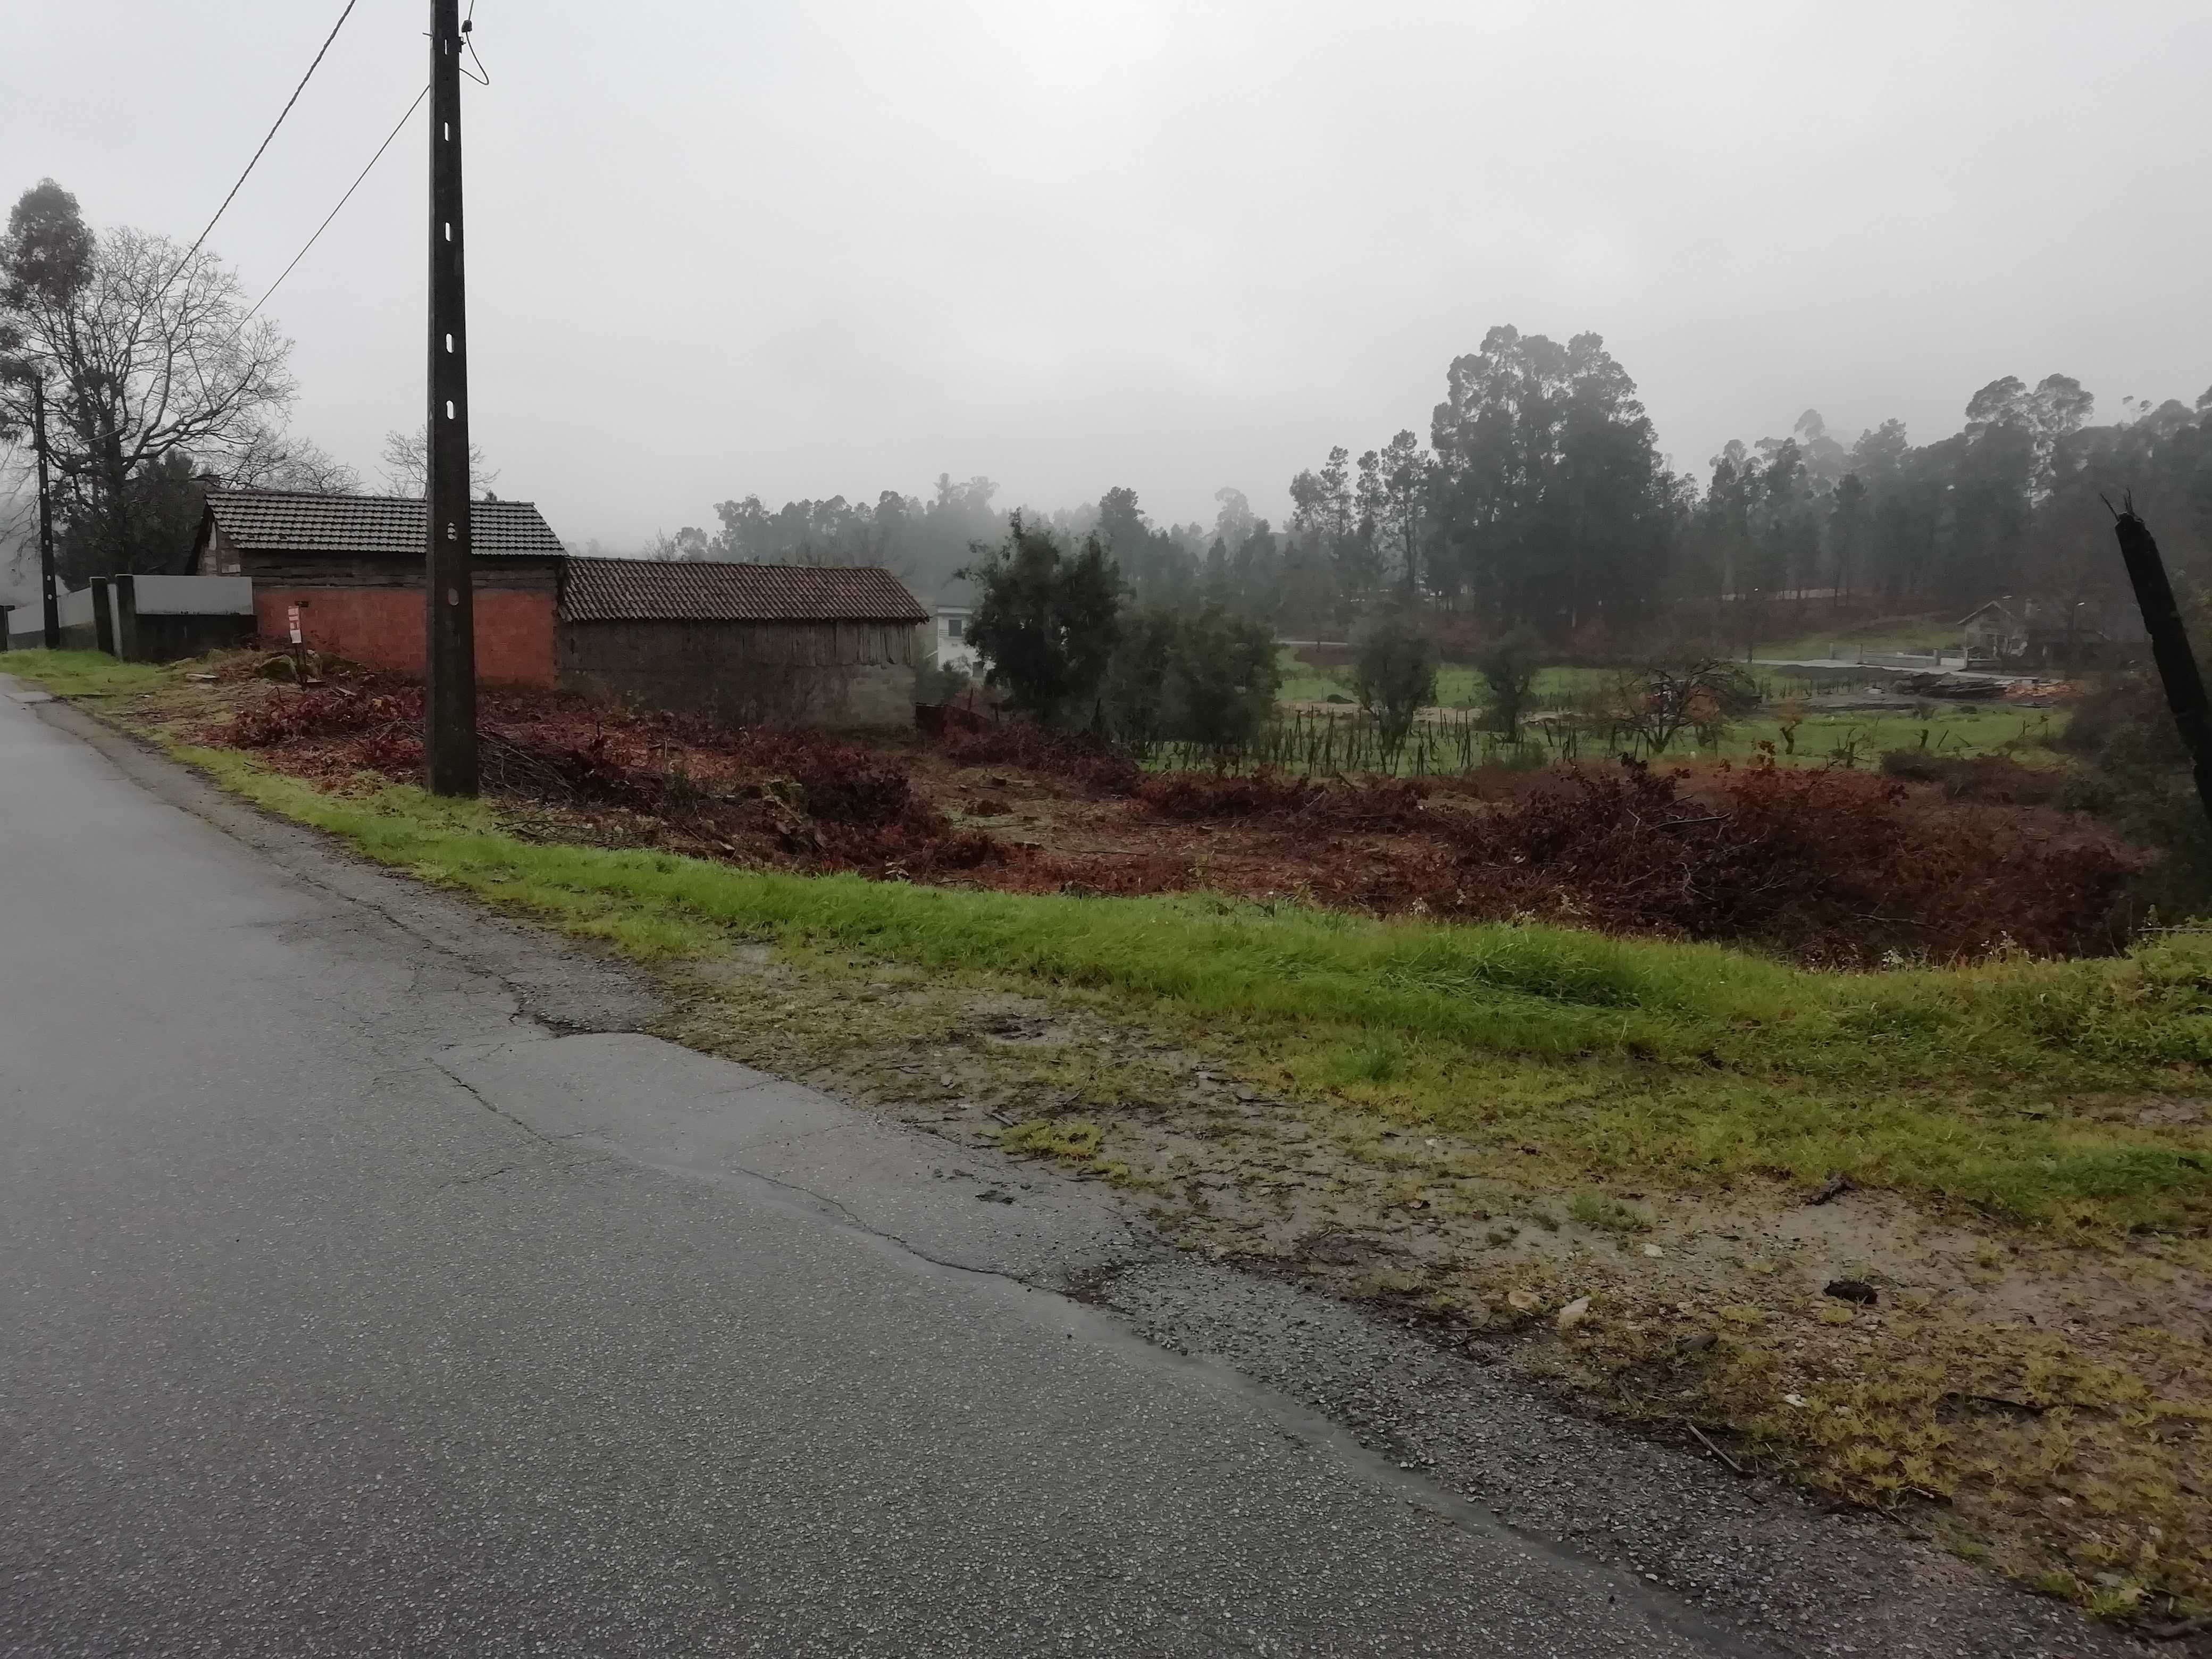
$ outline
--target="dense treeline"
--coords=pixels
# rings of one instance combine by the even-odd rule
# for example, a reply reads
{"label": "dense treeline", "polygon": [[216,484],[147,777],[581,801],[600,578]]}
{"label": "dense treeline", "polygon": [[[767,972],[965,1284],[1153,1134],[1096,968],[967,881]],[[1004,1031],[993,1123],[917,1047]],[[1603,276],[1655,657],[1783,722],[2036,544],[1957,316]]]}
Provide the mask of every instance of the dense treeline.
{"label": "dense treeline", "polygon": [[[999,486],[985,477],[957,480],[941,473],[927,499],[885,489],[872,502],[837,497],[793,500],[771,511],[757,494],[721,502],[714,508],[720,528],[711,531],[694,526],[657,536],[648,551],[663,559],[721,559],[782,563],[884,565],[927,593],[951,585],[977,548],[997,544],[1007,536],[1018,513],[1032,529],[1077,544],[1095,533],[1132,586],[1154,599],[1185,601],[1196,594],[1206,544],[1205,530],[1196,524],[1156,528],[1139,507],[1134,490],[1109,489],[1097,502],[1048,513],[1007,508],[996,503]],[[1224,509],[1237,546],[1243,546],[1254,523],[1249,514]],[[1243,502],[1237,491],[1222,491],[1221,497]]]}
{"label": "dense treeline", "polygon": [[1788,437],[1728,444],[1703,483],[1668,471],[1632,381],[1594,334],[1557,343],[1501,327],[1451,367],[1425,451],[1409,430],[1352,463],[1344,449],[1292,482],[1294,551],[1282,574],[1302,563],[1304,581],[1276,584],[1286,604],[1315,591],[1340,616],[1394,589],[1443,611],[1462,612],[1484,633],[1528,627],[1552,641],[1601,648],[1644,634],[1727,628],[1730,605],[1785,599],[1808,618],[1821,608],[1961,611],[2003,595],[2067,611],[2118,596],[2106,501],[2131,492],[2185,571],[2212,575],[2212,392],[2189,405],[2124,398],[2118,422],[2093,425],[2094,397],[2072,379],[2054,374],[2033,388],[2006,376],[1972,395],[1958,434],[1916,447],[1899,421],[1886,421],[1847,447],[1809,410]]}
{"label": "dense treeline", "polygon": [[[2189,404],[2123,398],[2118,421],[2094,424],[2094,398],[2070,377],[2001,378],[1972,395],[1958,433],[1916,447],[1900,421],[1887,420],[1847,443],[1808,410],[1788,436],[1728,443],[1703,478],[1671,471],[1632,378],[1594,333],[1557,342],[1500,326],[1450,366],[1425,441],[1410,428],[1356,457],[1343,447],[1290,481],[1290,519],[1279,530],[1233,488],[1218,491],[1215,524],[1154,526],[1125,486],[1074,512],[1027,517],[1073,546],[1094,533],[1137,602],[1225,609],[1292,635],[1348,633],[1364,616],[1410,608],[1442,615],[1473,640],[1526,631],[1555,649],[1628,650],[1657,635],[1734,637],[1753,609],[1815,625],[1824,614],[1967,611],[1995,598],[2094,617],[2122,597],[2104,501],[2131,492],[2184,573],[2212,578],[2212,392]],[[663,539],[664,556],[885,562],[927,590],[940,587],[975,546],[1002,541],[1010,526],[988,481],[939,479],[933,501],[884,493],[873,506],[797,501],[772,514],[755,496],[720,506],[721,531]]]}
{"label": "dense treeline", "polygon": [[2013,376],[1990,384],[1972,397],[1959,434],[1916,447],[1896,420],[1864,433],[1846,450],[1808,410],[1789,439],[1728,446],[1685,533],[1680,590],[1693,594],[1814,589],[1903,608],[1965,608],[2004,593],[2063,605],[2106,596],[2118,581],[2107,505],[2131,491],[2176,561],[2201,575],[2212,547],[2212,392],[2189,406],[2124,399],[2119,422],[2091,425],[2094,399],[2075,380],[2054,374],[2032,390]]}

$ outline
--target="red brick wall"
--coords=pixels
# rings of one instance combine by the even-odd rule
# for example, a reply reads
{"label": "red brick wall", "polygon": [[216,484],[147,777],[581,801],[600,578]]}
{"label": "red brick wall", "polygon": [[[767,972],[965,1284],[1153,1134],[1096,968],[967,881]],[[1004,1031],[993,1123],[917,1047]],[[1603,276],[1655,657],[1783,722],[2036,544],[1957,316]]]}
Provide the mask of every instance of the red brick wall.
{"label": "red brick wall", "polygon": [[[255,600],[258,632],[265,641],[289,641],[288,606],[299,604],[304,641],[311,648],[370,666],[418,676],[424,671],[424,597],[420,588],[266,588],[256,582]],[[479,588],[473,598],[477,674],[483,683],[552,687],[554,683],[554,595],[550,592],[516,592]]]}

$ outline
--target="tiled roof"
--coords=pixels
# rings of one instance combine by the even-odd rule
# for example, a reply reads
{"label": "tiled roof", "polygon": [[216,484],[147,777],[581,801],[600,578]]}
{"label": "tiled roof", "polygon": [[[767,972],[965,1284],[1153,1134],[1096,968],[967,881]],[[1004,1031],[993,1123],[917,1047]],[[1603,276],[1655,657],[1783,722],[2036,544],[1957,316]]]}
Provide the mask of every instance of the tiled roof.
{"label": "tiled roof", "polygon": [[[208,509],[226,537],[243,552],[333,556],[423,557],[427,539],[426,507],[421,499],[264,490],[215,490],[207,496]],[[525,501],[479,501],[471,503],[472,550],[477,556],[561,556],[563,548],[534,505]]]}
{"label": "tiled roof", "polygon": [[877,567],[822,567],[570,556],[564,567],[559,616],[565,621],[841,621],[920,623],[930,616],[896,576]]}

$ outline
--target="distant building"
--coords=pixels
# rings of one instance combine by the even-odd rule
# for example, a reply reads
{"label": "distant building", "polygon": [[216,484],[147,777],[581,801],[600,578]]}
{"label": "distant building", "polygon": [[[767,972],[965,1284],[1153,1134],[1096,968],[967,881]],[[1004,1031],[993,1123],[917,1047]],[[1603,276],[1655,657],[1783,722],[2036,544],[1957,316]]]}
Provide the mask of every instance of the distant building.
{"label": "distant building", "polygon": [[2020,657],[2026,649],[2025,617],[2008,601],[1990,601],[1961,618],[1959,623],[1964,650],[1969,660],[2006,661]]}
{"label": "distant building", "polygon": [[2005,664],[2021,668],[2064,672],[2122,663],[2139,656],[2148,645],[2138,607],[2129,599],[2100,598],[2080,600],[1990,601],[1968,614],[1960,623],[1968,660]]}
{"label": "distant building", "polygon": [[935,613],[935,659],[939,667],[957,669],[974,678],[981,678],[986,666],[985,660],[974,647],[968,633],[973,617],[972,607],[939,605]]}

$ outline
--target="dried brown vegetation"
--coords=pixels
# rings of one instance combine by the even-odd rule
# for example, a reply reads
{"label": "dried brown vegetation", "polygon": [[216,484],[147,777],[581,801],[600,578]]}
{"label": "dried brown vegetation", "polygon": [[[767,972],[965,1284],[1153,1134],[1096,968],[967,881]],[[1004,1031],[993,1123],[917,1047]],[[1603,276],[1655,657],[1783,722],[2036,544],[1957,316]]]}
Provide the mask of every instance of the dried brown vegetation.
{"label": "dried brown vegetation", "polygon": [[[1961,960],[2014,949],[2052,956],[2104,952],[2124,942],[2116,903],[2146,856],[2080,817],[2026,804],[2008,763],[1951,764],[1929,779],[1767,765],[1665,769],[1625,762],[1478,772],[1455,781],[1306,778],[1279,771],[1147,773],[1099,743],[1014,723],[927,740],[867,744],[811,732],[720,729],[672,717],[634,715],[545,695],[507,691],[485,696],[481,723],[487,788],[558,815],[586,839],[805,868],[975,883],[1021,891],[1149,892],[1202,888],[1386,914],[1563,921],[1616,932],[1751,944],[1816,966],[1869,966],[1888,959]],[[420,689],[404,681],[344,672],[322,686],[244,688],[234,717],[208,739],[262,751],[282,769],[327,781],[359,774],[410,781],[420,773]]]}

